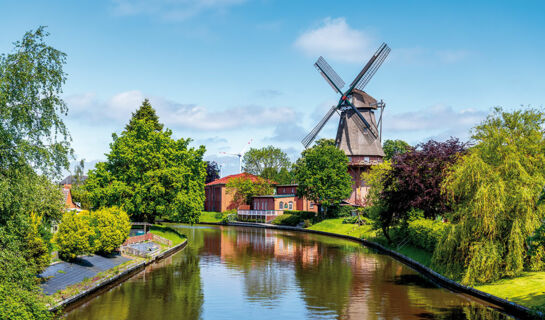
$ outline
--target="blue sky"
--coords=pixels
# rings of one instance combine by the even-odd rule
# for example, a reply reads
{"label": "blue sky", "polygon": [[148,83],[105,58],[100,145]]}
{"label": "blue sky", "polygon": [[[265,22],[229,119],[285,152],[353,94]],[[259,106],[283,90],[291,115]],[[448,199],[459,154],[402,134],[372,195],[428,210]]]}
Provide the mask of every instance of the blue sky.
{"label": "blue sky", "polygon": [[[68,80],[64,88],[64,98],[71,110],[66,120],[72,135],[76,156],[91,162],[104,159],[113,132],[120,132],[143,98],[150,98],[162,121],[179,137],[190,137],[207,147],[206,157],[224,164],[224,175],[238,170],[238,161],[219,152],[238,152],[252,137],[254,147],[273,145],[282,147],[294,160],[302,149],[300,141],[338,98],[313,67],[314,61],[322,54],[346,82],[350,82],[382,41],[387,42],[393,51],[365,90],[375,97],[385,101],[384,138],[401,138],[413,144],[432,138],[443,139],[453,135],[467,140],[470,128],[483,119],[494,105],[510,109],[525,105],[542,107],[545,100],[545,18],[545,2],[538,1],[312,1],[191,0],[19,1],[3,0],[0,4],[0,52],[7,53],[26,31],[45,24],[51,34],[48,42],[68,54],[67,66]],[[333,118],[322,133],[324,137],[334,137],[337,118]]]}

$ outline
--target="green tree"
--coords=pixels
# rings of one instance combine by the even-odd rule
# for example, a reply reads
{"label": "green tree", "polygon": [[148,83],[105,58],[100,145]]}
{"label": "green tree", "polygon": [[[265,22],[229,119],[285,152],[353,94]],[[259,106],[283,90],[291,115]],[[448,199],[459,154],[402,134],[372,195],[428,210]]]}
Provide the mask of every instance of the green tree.
{"label": "green tree", "polygon": [[291,183],[291,177],[289,173],[291,169],[292,165],[286,153],[280,149],[273,146],[268,146],[259,149],[252,148],[244,154],[243,161],[243,170],[248,173],[260,176],[263,178],[268,179],[283,184]]}
{"label": "green tree", "polygon": [[60,174],[61,170],[68,167],[68,155],[71,150],[69,146],[69,134],[62,120],[62,116],[67,115],[67,108],[60,96],[62,92],[62,86],[66,79],[63,69],[66,59],[66,55],[45,43],[45,38],[49,35],[42,26],[35,31],[26,32],[22,40],[14,43],[15,47],[13,53],[0,56],[0,167],[6,169],[10,167],[28,163],[45,173]]}
{"label": "green tree", "polygon": [[54,237],[54,241],[57,245],[58,249],[59,257],[64,260],[74,260],[77,256],[85,254],[91,254],[95,252],[94,240],[95,236],[95,232],[91,221],[92,217],[88,211],[77,212],[73,210],[65,213],[61,221],[57,232]]}
{"label": "green tree", "polygon": [[386,139],[383,144],[383,148],[385,155],[385,159],[387,160],[391,160],[395,155],[407,152],[411,150],[412,148],[407,142],[398,139],[394,140]]}
{"label": "green tree", "polygon": [[237,208],[243,204],[250,204],[253,196],[273,194],[274,190],[272,186],[270,181],[262,178],[254,179],[247,177],[240,177],[232,179],[227,183],[226,188],[226,192],[233,195],[233,202]]}
{"label": "green tree", "polygon": [[[14,43],[14,49],[12,53],[0,56],[0,319],[49,319],[53,316],[48,310],[36,282],[36,274],[50,261],[47,251],[50,234],[46,227],[52,222],[59,219],[63,209],[62,194],[58,188],[48,180],[68,167],[68,158],[71,152],[69,145],[70,136],[61,118],[67,114],[67,107],[61,98],[62,86],[66,79],[63,69],[66,58],[65,54],[48,45],[44,40],[49,34],[41,27],[34,31],[27,32],[20,41]],[[30,212],[35,212],[34,220]]]}
{"label": "green tree", "polygon": [[298,183],[297,194],[300,197],[305,197],[326,208],[338,204],[343,200],[349,197],[352,191],[352,179],[348,172],[348,159],[344,152],[335,147],[331,140],[326,140],[322,139],[317,141],[317,143],[311,148],[304,150],[295,165],[295,176]]}
{"label": "green tree", "polygon": [[91,222],[95,230],[95,237],[94,241],[95,251],[104,254],[110,253],[119,248],[129,235],[131,227],[131,224],[128,216],[126,212],[117,207],[110,208],[105,208],[92,212],[91,213]]}
{"label": "green tree", "polygon": [[190,139],[173,139],[170,129],[162,130],[154,111],[145,100],[140,109],[135,113],[126,129],[119,137],[114,134],[106,162],[98,163],[90,173],[84,188],[89,192],[89,198],[93,208],[118,206],[127,212],[133,221],[145,221],[152,222],[158,217],[165,217],[175,221],[190,223],[197,222],[204,203],[204,183],[206,176],[205,163],[202,159],[205,149],[202,145],[199,149],[189,148]]}
{"label": "green tree", "polygon": [[505,112],[497,107],[492,114],[481,124],[474,129],[473,138],[476,144],[450,171],[443,183],[444,192],[454,204],[454,211],[448,219],[455,223],[437,246],[433,258],[434,264],[443,269],[450,276],[461,276],[464,284],[488,282],[506,276],[510,277],[518,275],[523,271],[527,257],[526,240],[540,225],[545,213],[544,207],[539,200],[545,181],[545,139],[543,127],[545,120],[543,112],[532,109]]}

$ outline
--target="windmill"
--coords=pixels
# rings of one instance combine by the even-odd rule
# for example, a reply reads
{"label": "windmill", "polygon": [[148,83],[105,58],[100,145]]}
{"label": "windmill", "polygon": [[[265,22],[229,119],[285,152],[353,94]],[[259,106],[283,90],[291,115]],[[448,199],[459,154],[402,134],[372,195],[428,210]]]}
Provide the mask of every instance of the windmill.
{"label": "windmill", "polygon": [[233,156],[237,156],[239,159],[239,173],[242,173],[242,158],[246,152],[247,149],[250,144],[252,143],[253,139],[250,139],[246,145],[244,147],[239,153],[232,153],[220,152],[220,154],[230,155]]}
{"label": "windmill", "polygon": [[[335,141],[337,147],[344,151],[349,158],[349,170],[354,180],[353,193],[348,202],[358,205],[362,204],[364,194],[368,190],[363,187],[360,177],[362,172],[372,164],[382,162],[384,152],[381,145],[382,127],[382,116],[385,106],[383,101],[377,101],[363,90],[386,58],[391,50],[384,42],[352,82],[346,91],[341,91],[345,84],[341,78],[321,56],[314,65],[328,83],[340,96],[338,103],[329,110],[322,119],[302,141],[305,148],[309,147],[334,113],[339,113],[340,117]],[[380,108],[380,114],[378,124],[374,112]]]}

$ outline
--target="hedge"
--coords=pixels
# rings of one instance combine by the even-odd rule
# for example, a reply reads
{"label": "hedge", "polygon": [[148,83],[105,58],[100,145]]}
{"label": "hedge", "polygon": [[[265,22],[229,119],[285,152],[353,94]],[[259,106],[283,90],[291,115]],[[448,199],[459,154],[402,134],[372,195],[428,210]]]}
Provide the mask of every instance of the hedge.
{"label": "hedge", "polygon": [[414,245],[430,252],[433,252],[437,243],[438,243],[441,238],[446,230],[449,224],[441,221],[426,219],[416,219],[416,220],[409,222],[407,230],[408,232],[409,241]]}

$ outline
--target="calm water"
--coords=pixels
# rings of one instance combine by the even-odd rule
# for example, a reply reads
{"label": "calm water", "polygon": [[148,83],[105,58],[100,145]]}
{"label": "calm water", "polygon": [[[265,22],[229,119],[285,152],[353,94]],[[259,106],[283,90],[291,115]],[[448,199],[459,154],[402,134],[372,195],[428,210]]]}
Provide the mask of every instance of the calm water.
{"label": "calm water", "polygon": [[68,312],[66,319],[143,319],[311,319],[509,319],[494,307],[475,299],[439,288],[425,279],[409,268],[387,256],[378,254],[354,242],[318,235],[273,230],[233,227],[178,226],[179,230],[188,236],[189,244],[184,250],[148,268],[125,282],[97,296]]}

